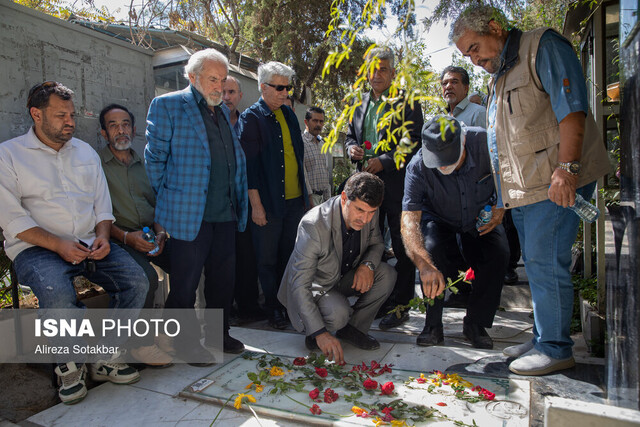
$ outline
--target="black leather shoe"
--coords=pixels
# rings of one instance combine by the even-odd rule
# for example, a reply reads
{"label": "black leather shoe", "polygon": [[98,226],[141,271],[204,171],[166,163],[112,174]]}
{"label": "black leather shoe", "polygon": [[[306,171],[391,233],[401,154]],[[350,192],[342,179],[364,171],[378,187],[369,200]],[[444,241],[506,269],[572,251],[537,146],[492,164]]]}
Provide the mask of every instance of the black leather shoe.
{"label": "black leather shoe", "polygon": [[428,346],[441,345],[444,343],[443,326],[441,325],[435,326],[431,326],[427,325],[420,334],[417,338],[417,345],[422,346]]}
{"label": "black leather shoe", "polygon": [[487,333],[483,327],[474,323],[468,322],[465,320],[463,323],[463,334],[466,338],[470,340],[474,348],[485,349],[493,349],[493,342],[491,338]]}
{"label": "black leather shoe", "polygon": [[375,319],[381,318],[386,316],[387,315],[389,311],[393,310],[394,306],[385,305],[379,309],[375,316]]}
{"label": "black leather shoe", "polygon": [[507,285],[513,285],[517,283],[518,283],[519,278],[517,273],[515,269],[509,268],[506,273],[504,279],[504,283]]}
{"label": "black leather shoe", "polygon": [[400,317],[397,317],[396,313],[390,313],[384,316],[380,322],[379,327],[381,330],[385,330],[399,326],[409,320],[409,311],[403,311]]}
{"label": "black leather shoe", "polygon": [[341,329],[336,332],[336,336],[341,339],[361,349],[368,350],[374,350],[379,348],[380,346],[379,342],[371,336],[363,333],[348,323],[344,328]]}
{"label": "black leather shoe", "polygon": [[215,359],[213,355],[198,342],[191,344],[182,346],[183,348],[177,352],[177,357],[188,363],[189,365],[201,367],[211,366],[211,365],[215,364]]}
{"label": "black leather shoe", "polygon": [[223,352],[233,354],[238,354],[242,353],[245,349],[244,344],[240,341],[234,338],[227,334],[223,339]]}
{"label": "black leather shoe", "polygon": [[310,351],[320,351],[320,349],[317,344],[316,339],[310,336],[306,336],[305,339],[305,344],[306,348]]}
{"label": "black leather shoe", "polygon": [[269,324],[272,328],[281,330],[286,329],[288,325],[287,321],[283,315],[282,311],[278,309],[272,311],[271,315],[268,320]]}

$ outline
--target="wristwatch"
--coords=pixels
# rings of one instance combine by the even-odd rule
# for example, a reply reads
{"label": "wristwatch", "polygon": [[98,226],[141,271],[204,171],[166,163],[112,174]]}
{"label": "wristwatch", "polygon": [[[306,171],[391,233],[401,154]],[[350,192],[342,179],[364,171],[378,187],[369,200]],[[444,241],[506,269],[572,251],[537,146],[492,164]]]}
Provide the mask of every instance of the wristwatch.
{"label": "wristwatch", "polygon": [[582,167],[581,163],[577,161],[573,161],[569,162],[558,162],[558,167],[564,170],[572,175],[577,175],[581,172]]}
{"label": "wristwatch", "polygon": [[370,261],[365,261],[360,264],[360,265],[364,265],[368,267],[372,272],[373,270],[374,272],[375,268],[374,264]]}

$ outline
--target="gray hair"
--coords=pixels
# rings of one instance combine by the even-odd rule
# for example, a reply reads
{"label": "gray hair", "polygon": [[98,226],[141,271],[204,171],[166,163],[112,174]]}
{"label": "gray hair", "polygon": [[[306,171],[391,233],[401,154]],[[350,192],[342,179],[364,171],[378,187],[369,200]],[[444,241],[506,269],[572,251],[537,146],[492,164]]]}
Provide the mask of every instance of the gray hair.
{"label": "gray hair", "polygon": [[209,48],[194,53],[189,59],[187,65],[186,63],[184,74],[185,78],[189,79],[189,74],[199,75],[206,61],[211,61],[223,64],[228,72],[229,66],[228,59],[221,53],[215,49]]}
{"label": "gray hair", "polygon": [[367,56],[367,60],[369,60],[376,57],[381,60],[389,60],[390,66],[391,68],[395,68],[395,56],[393,52],[390,48],[386,47],[376,47],[371,50]]}
{"label": "gray hair", "polygon": [[468,6],[453,23],[449,37],[453,43],[457,43],[460,38],[468,31],[472,31],[482,36],[490,34],[489,23],[492,20],[498,24],[502,29],[506,30],[509,25],[507,18],[501,10],[491,6],[485,5],[476,5]]}
{"label": "gray hair", "polygon": [[261,64],[258,68],[258,88],[261,93],[262,91],[261,85],[264,83],[270,83],[274,76],[282,76],[287,78],[290,84],[292,79],[295,74],[294,70],[288,66],[282,63],[274,61],[271,61],[265,64]]}
{"label": "gray hair", "polygon": [[227,77],[227,81],[232,80],[236,83],[238,87],[238,91],[241,92],[242,92],[242,85],[239,79],[233,76],[229,75]]}

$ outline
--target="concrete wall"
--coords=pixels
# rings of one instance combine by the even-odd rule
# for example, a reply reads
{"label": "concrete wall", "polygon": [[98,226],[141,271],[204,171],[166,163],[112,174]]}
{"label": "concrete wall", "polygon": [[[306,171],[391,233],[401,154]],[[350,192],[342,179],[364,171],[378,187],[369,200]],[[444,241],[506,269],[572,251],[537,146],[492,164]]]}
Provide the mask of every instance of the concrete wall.
{"label": "concrete wall", "polygon": [[74,102],[77,116],[75,136],[100,149],[106,144],[100,136],[98,116],[101,109],[108,104],[114,102],[127,106],[136,117],[137,131],[133,146],[140,154],[144,147],[145,118],[149,103],[154,95],[154,83],[152,71],[152,52],[16,4],[6,0],[0,0],[0,74],[3,78],[0,102],[0,142],[26,132],[32,124],[26,106],[28,91],[35,84],[48,80],[57,80],[75,92]]}

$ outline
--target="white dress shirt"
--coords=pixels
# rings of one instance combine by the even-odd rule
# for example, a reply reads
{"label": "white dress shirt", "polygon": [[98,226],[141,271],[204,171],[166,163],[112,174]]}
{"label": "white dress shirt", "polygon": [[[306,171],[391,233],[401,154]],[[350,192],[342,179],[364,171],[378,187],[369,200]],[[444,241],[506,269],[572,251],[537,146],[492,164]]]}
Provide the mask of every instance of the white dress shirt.
{"label": "white dress shirt", "polygon": [[19,233],[38,226],[61,238],[76,241],[82,240],[90,247],[95,239],[95,226],[100,222],[106,220],[114,220],[108,188],[98,155],[93,148],[81,140],[74,138],[64,144],[60,150],[56,151],[41,142],[31,127],[28,133],[0,144],[0,226],[3,230],[6,240],[4,244],[7,255],[13,260],[21,251],[34,246],[16,238]]}

